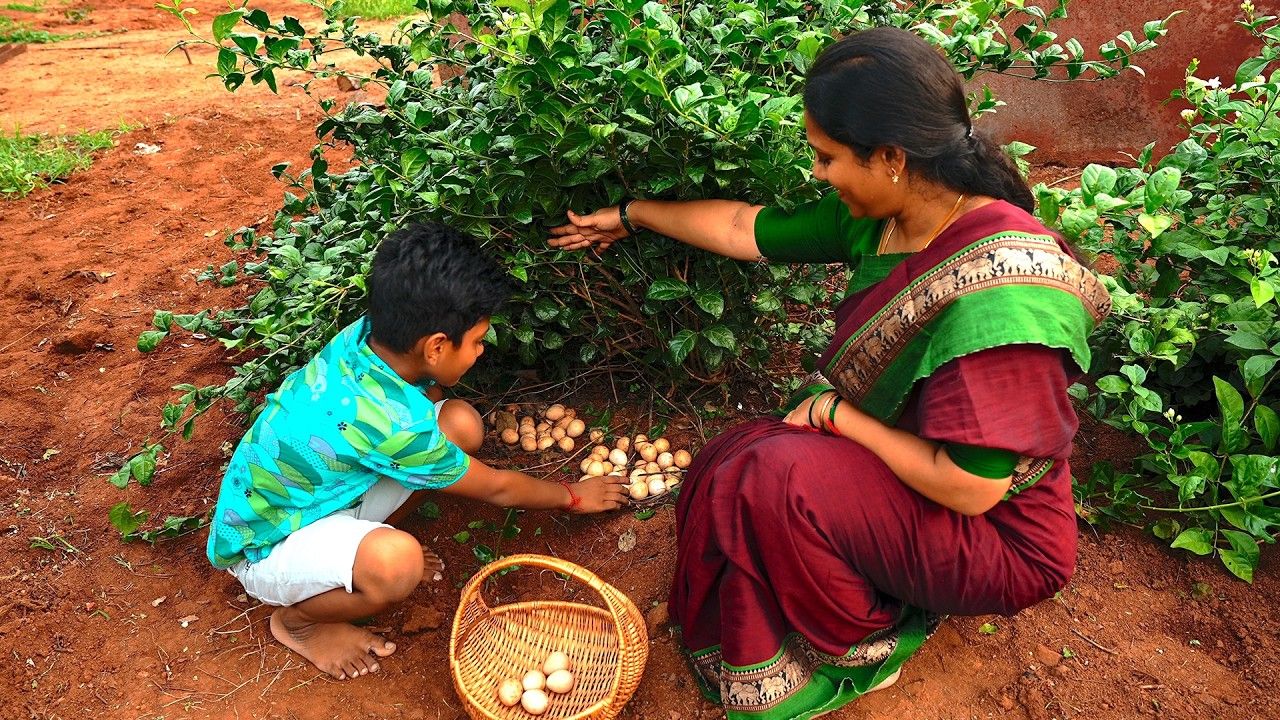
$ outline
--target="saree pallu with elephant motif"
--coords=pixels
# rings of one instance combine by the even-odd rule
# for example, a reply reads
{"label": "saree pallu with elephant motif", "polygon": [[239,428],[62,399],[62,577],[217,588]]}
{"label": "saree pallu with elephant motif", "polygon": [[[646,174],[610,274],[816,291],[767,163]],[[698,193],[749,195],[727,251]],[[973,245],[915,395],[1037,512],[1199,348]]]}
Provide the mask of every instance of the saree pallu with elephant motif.
{"label": "saree pallu with elephant motif", "polygon": [[943,614],[1014,613],[1060,590],[1074,570],[1076,528],[1067,461],[1078,422],[1065,389],[1089,360],[1086,336],[1110,308],[1106,288],[1029,215],[1005,203],[993,203],[963,215],[924,252],[903,258],[854,292],[836,309],[836,336],[802,395],[830,387],[872,415],[934,441],[1000,449],[1018,454],[1014,490],[993,509],[977,517],[964,516],[928,500],[901,482],[871,450],[849,439],[804,430],[772,417],[749,421],[715,438],[694,461],[677,506],[678,553],[670,610],[704,694],[723,704],[730,718],[808,718],[838,708],[889,677],[920,648]]}

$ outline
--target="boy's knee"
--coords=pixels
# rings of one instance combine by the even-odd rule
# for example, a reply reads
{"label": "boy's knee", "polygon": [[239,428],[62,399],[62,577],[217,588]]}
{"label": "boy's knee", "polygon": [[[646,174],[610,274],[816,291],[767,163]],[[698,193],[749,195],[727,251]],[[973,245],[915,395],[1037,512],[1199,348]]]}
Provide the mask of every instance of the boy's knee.
{"label": "boy's knee", "polygon": [[382,602],[395,602],[408,597],[421,581],[424,570],[424,561],[422,547],[413,536],[401,531],[389,528],[378,528],[367,535],[357,551],[356,565],[353,571],[356,588]]}
{"label": "boy's knee", "polygon": [[465,452],[472,455],[478,452],[484,440],[484,428],[483,421],[478,411],[466,401],[449,398],[441,407],[438,418],[438,423],[448,439]]}

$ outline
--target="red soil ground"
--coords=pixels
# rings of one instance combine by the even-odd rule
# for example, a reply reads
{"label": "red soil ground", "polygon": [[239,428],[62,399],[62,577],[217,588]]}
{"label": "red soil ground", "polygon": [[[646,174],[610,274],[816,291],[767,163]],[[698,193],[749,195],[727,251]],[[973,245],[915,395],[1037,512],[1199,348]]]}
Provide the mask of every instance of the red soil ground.
{"label": "red soil ground", "polygon": [[[237,418],[214,412],[202,420],[192,442],[174,444],[152,487],[116,490],[105,479],[144,438],[158,435],[158,410],[177,382],[214,383],[228,375],[227,359],[216,344],[181,338],[144,357],[133,346],[155,307],[188,310],[236,305],[247,290],[196,284],[193,272],[232,257],[220,239],[229,228],[258,223],[279,207],[281,189],[268,172],[273,163],[305,160],[318,114],[297,92],[278,97],[253,87],[232,96],[204,77],[214,62],[208,50],[163,54],[180,36],[171,20],[140,3],[95,4],[86,29],[125,32],[31,49],[0,67],[0,125],[50,131],[145,123],[68,182],[0,205],[0,295],[7,320],[0,328],[0,530],[0,716],[18,718],[461,718],[448,673],[447,640],[458,584],[479,567],[470,550],[450,538],[475,518],[501,522],[500,512],[479,504],[440,498],[440,519],[413,518],[407,529],[439,550],[449,567],[445,582],[422,586],[402,607],[373,619],[401,648],[377,676],[334,683],[269,638],[266,608],[246,600],[233,578],[208,567],[203,532],[159,545],[123,544],[106,520],[109,507],[125,499],[160,516],[202,513],[214,501],[223,451],[242,432]],[[907,667],[898,685],[831,716],[838,718],[1124,718],[1277,718],[1275,667],[1280,666],[1280,560],[1268,551],[1253,587],[1233,579],[1213,563],[1170,553],[1135,529],[1099,534],[1082,529],[1079,573],[1061,595],[1012,618],[951,618]],[[504,549],[558,555],[594,570],[648,611],[664,598],[674,555],[673,514],[665,507],[645,523],[626,513],[589,519],[529,512],[519,520],[524,532]],[[666,626],[655,624],[647,673],[624,718],[721,718],[696,692]],[[1076,465],[1124,456],[1129,448],[1095,427],[1081,433]],[[599,406],[613,396],[610,383],[598,376],[579,385],[570,401]],[[519,587],[550,599],[583,591],[548,581]],[[648,424],[650,408],[624,404],[618,416],[638,429]],[[540,460],[493,449],[498,463],[527,466]],[[676,437],[699,443],[692,425],[675,418]],[[634,550],[620,552],[617,538],[629,530],[638,535]],[[52,7],[37,17],[52,30],[62,9]],[[57,538],[55,551],[30,547],[32,538]],[[202,27],[221,6],[200,0]],[[161,146],[156,155],[133,154],[139,142]],[[262,4],[273,12],[295,4],[273,0]],[[994,635],[978,632],[986,621],[998,626]]]}

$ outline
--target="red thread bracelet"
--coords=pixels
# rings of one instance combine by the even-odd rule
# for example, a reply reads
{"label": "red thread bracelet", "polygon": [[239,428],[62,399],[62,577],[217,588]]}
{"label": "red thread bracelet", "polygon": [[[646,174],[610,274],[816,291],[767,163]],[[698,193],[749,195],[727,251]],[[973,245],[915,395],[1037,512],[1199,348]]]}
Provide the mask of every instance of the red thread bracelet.
{"label": "red thread bracelet", "polygon": [[581,504],[581,497],[574,493],[570,485],[567,481],[560,481],[560,483],[566,490],[569,494],[571,499],[567,509],[571,510],[577,507]]}

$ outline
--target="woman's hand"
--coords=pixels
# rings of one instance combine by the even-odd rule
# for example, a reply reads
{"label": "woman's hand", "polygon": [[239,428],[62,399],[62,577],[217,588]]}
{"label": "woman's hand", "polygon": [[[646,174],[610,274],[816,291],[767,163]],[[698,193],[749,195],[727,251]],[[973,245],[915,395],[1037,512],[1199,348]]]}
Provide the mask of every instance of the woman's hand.
{"label": "woman's hand", "polygon": [[618,206],[610,206],[585,215],[579,215],[571,211],[567,213],[570,223],[550,229],[552,237],[548,238],[548,245],[565,250],[581,250],[594,247],[598,253],[604,252],[617,240],[627,237],[628,233],[622,225]]}
{"label": "woman's hand", "polygon": [[797,426],[822,430],[825,426],[823,413],[828,411],[836,396],[835,391],[829,390],[818,393],[807,398],[785,416],[784,421]]}
{"label": "woman's hand", "polygon": [[567,483],[566,486],[573,495],[579,498],[579,502],[569,510],[576,513],[594,513],[617,509],[627,503],[626,486],[626,477],[607,475],[606,476],[592,477],[577,483]]}

